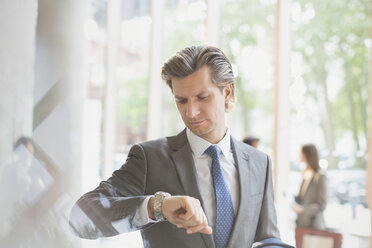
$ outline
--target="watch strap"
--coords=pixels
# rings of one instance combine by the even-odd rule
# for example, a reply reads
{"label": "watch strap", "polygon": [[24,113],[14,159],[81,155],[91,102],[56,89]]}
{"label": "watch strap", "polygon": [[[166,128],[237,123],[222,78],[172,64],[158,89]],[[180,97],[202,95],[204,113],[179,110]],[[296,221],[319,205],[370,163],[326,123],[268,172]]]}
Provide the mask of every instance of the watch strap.
{"label": "watch strap", "polygon": [[169,193],[161,191],[158,192],[156,192],[154,196],[155,196],[154,203],[154,214],[155,218],[157,221],[161,221],[165,220],[165,219],[162,213],[162,207],[165,196],[166,197],[172,196]]}

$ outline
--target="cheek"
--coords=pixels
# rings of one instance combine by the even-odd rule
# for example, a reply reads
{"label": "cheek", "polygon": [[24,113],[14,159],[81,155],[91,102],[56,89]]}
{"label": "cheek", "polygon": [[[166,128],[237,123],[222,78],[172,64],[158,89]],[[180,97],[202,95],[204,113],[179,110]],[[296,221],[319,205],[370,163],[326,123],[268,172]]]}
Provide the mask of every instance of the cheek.
{"label": "cheek", "polygon": [[186,113],[186,109],[184,105],[178,105],[177,103],[177,108],[180,115],[183,120],[185,119]]}
{"label": "cheek", "polygon": [[215,105],[215,110],[218,115],[224,115],[225,111],[225,102],[222,97],[221,101],[218,101]]}
{"label": "cheek", "polygon": [[202,112],[204,116],[208,116],[210,120],[217,120],[221,119],[221,106],[215,102],[211,102],[211,103],[203,107],[201,112]]}

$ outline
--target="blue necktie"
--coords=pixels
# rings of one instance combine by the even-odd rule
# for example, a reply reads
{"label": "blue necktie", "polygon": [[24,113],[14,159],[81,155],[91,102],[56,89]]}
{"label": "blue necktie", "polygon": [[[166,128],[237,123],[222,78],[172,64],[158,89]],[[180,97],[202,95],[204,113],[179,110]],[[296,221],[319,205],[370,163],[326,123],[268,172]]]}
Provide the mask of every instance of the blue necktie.
{"label": "blue necktie", "polygon": [[212,177],[213,181],[216,200],[216,226],[214,234],[214,239],[216,248],[225,248],[227,245],[233,225],[234,221],[234,211],[231,196],[227,185],[223,175],[219,157],[221,151],[219,147],[215,145],[212,145],[204,152],[212,158]]}

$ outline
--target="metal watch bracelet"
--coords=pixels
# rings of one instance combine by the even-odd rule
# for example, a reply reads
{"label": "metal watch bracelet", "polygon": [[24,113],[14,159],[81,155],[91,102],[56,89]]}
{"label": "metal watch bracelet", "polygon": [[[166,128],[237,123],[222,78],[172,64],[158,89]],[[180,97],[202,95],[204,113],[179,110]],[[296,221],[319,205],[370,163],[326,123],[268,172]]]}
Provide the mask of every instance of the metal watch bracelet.
{"label": "metal watch bracelet", "polygon": [[161,191],[157,192],[156,192],[154,196],[155,196],[154,201],[154,214],[155,218],[157,221],[161,221],[165,220],[165,219],[162,213],[162,207],[164,198],[167,197],[171,196],[169,193]]}

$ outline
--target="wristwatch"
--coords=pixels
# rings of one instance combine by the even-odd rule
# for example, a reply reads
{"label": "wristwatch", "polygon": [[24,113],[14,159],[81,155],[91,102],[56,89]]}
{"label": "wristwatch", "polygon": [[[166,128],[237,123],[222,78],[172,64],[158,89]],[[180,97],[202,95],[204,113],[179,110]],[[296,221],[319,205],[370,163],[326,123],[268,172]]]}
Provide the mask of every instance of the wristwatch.
{"label": "wristwatch", "polygon": [[169,197],[171,196],[169,193],[161,191],[157,191],[159,192],[156,192],[154,196],[155,196],[154,203],[154,214],[155,218],[157,221],[161,221],[165,220],[165,219],[162,213],[162,209],[163,201],[165,197]]}

